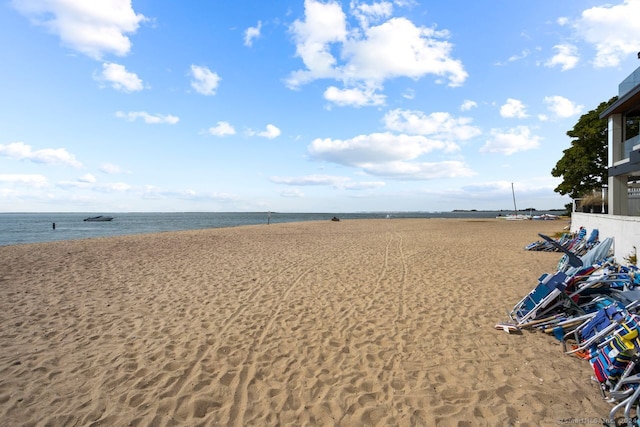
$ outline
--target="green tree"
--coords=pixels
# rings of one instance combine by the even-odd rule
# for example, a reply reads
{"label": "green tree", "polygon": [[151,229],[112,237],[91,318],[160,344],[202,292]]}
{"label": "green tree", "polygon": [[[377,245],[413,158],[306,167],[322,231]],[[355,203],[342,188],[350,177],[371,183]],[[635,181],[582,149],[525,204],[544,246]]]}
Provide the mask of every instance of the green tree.
{"label": "green tree", "polygon": [[562,182],[553,190],[562,195],[568,195],[572,198],[578,198],[585,195],[594,190],[598,190],[607,183],[608,174],[607,119],[600,119],[600,114],[616,101],[618,96],[612,98],[607,102],[603,102],[595,109],[581,116],[574,128],[568,131],[567,135],[572,138],[570,147],[563,151],[564,155],[556,164],[550,173],[555,177],[562,177]]}

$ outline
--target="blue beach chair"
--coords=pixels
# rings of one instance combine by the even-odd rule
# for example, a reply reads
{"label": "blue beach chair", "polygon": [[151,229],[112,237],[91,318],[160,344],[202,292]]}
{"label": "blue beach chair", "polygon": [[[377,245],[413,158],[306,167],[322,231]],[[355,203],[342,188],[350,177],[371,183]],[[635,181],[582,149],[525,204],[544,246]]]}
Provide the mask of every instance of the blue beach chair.
{"label": "blue beach chair", "polygon": [[550,313],[553,309],[558,307],[566,297],[565,292],[567,275],[562,272],[558,272],[552,275],[548,274],[543,274],[539,279],[538,285],[526,296],[519,302],[514,307],[508,315],[518,326],[522,326],[526,323],[533,320],[538,319],[542,316]]}
{"label": "blue beach chair", "polygon": [[[614,300],[608,299],[608,305],[598,310],[592,318],[587,320],[572,331],[567,332],[561,340],[564,351],[568,354],[581,354],[589,350],[590,347],[595,346],[599,343],[599,339],[603,340],[607,333],[613,332],[618,325],[618,322],[624,319],[626,312],[625,307],[620,303]],[[567,347],[569,339],[575,341],[576,343],[572,350],[568,351]]]}

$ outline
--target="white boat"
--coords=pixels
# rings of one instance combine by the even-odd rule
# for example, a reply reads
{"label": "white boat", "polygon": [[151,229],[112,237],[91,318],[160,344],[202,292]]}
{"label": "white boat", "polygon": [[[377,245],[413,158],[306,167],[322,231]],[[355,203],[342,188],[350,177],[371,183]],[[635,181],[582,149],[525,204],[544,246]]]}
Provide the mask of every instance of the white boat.
{"label": "white boat", "polygon": [[531,219],[531,216],[524,214],[511,214],[500,217],[498,217],[507,220],[527,220]]}
{"label": "white boat", "polygon": [[548,214],[543,214],[541,215],[537,215],[532,217],[533,220],[556,220],[560,219],[560,216],[556,215]]}
{"label": "white boat", "polygon": [[497,218],[508,220],[528,220],[533,219],[531,215],[522,214],[518,214],[513,183],[512,184],[512,192],[514,207],[514,214],[510,214],[503,216],[498,216]]}
{"label": "white boat", "polygon": [[114,219],[113,217],[109,216],[104,216],[100,215],[102,216],[89,217],[84,219],[84,221],[98,222],[111,221]]}

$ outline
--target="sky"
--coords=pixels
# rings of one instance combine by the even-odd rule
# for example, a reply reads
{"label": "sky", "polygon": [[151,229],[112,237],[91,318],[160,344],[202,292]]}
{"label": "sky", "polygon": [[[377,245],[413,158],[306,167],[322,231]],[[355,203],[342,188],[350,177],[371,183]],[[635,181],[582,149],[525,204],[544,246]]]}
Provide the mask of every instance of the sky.
{"label": "sky", "polygon": [[572,141],[566,134],[584,114],[618,94],[618,84],[640,65],[640,0],[612,1],[502,0],[470,1],[358,0],[217,0],[190,2],[151,0],[0,0],[0,212],[224,212],[247,211],[298,212],[379,212],[513,209],[512,188],[518,208],[560,209],[571,200],[553,191],[561,181],[550,173]]}

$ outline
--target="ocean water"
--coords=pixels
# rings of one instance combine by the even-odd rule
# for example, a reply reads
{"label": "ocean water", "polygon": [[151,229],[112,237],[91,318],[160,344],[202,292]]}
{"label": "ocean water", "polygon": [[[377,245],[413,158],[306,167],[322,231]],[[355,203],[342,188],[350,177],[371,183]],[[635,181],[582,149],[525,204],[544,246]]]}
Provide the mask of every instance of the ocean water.
{"label": "ocean water", "polygon": [[[425,212],[319,213],[291,213],[243,212],[239,213],[227,212],[175,213],[101,213],[115,218],[111,222],[84,222],[84,218],[98,215],[94,213],[0,213],[0,246],[8,245],[113,236],[148,233],[228,227],[274,223],[310,221],[327,221],[336,216],[341,219],[353,219],[390,218],[494,218],[500,213],[504,215],[511,212],[485,211],[456,211],[435,213]],[[547,213],[538,211],[534,214]]]}

